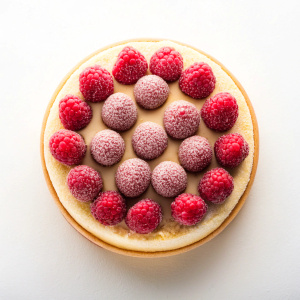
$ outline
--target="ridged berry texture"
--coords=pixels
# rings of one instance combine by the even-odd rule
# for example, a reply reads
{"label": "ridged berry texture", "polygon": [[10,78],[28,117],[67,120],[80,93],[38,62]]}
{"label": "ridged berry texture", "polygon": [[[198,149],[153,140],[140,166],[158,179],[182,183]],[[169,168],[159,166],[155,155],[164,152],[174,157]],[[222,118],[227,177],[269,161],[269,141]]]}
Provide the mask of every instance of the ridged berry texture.
{"label": "ridged berry texture", "polygon": [[49,145],[50,151],[54,158],[63,164],[70,166],[72,165],[76,165],[80,164],[82,160],[86,153],[86,149],[87,147],[85,143],[83,138],[78,133],[65,129],[63,129],[58,131],[52,135],[49,141]]}
{"label": "ridged berry texture", "polygon": [[198,99],[202,99],[208,97],[213,91],[215,87],[216,79],[210,66],[203,62],[196,62],[184,71],[181,76],[179,82],[179,86],[182,92],[193,98]]}
{"label": "ridged berry texture", "polygon": [[171,47],[163,47],[154,53],[150,60],[150,70],[152,74],[159,76],[168,82],[172,82],[178,80],[182,72],[183,66],[183,59],[180,53]]}
{"label": "ridged berry texture", "polygon": [[195,225],[202,220],[206,213],[208,208],[206,204],[202,198],[196,195],[186,193],[179,195],[171,204],[171,208],[172,216],[179,224],[190,226]]}
{"label": "ridged berry texture", "polygon": [[140,234],[146,234],[150,233],[156,229],[160,223],[162,219],[162,210],[160,205],[154,201],[150,199],[143,199],[130,208],[127,214],[125,221],[130,230]]}
{"label": "ridged berry texture", "polygon": [[111,226],[116,225],[122,221],[125,217],[126,213],[126,204],[124,199],[118,192],[114,191],[108,191],[100,193],[97,199],[91,204],[91,212],[95,219],[99,221],[102,225]]}
{"label": "ridged berry texture", "polygon": [[207,172],[206,172],[200,181],[198,186],[198,190],[200,195],[205,201],[209,201],[215,204],[220,204],[224,202],[228,196],[232,193],[234,186],[233,178],[227,171],[222,168],[215,168]]}
{"label": "ridged berry texture", "polygon": [[112,73],[114,77],[119,83],[127,85],[134,84],[142,77],[146,74],[148,68],[148,64],[144,56],[137,50],[131,46],[127,46],[120,52],[117,58],[116,62],[113,67]]}
{"label": "ridged berry texture", "polygon": [[80,91],[86,101],[95,102],[100,102],[106,100],[114,91],[114,86],[113,79],[110,73],[105,69],[98,65],[94,65],[96,66],[88,67],[79,75],[79,85]]}
{"label": "ridged berry texture", "polygon": [[90,106],[85,102],[76,96],[72,95],[67,95],[62,99],[60,100],[59,107],[59,117],[63,125],[66,129],[73,130],[77,131],[82,129],[87,126],[90,122],[92,118],[92,110]]}

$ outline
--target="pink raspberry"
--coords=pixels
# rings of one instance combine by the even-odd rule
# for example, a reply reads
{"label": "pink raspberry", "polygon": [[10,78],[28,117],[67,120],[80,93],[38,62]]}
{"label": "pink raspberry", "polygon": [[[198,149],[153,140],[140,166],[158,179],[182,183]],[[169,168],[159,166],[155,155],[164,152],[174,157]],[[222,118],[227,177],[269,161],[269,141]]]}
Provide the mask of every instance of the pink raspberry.
{"label": "pink raspberry", "polygon": [[208,208],[206,204],[202,198],[196,195],[185,193],[178,196],[171,204],[172,217],[180,224],[190,226],[195,225],[202,220],[206,213]]}
{"label": "pink raspberry", "polygon": [[179,78],[182,72],[183,66],[183,59],[180,53],[171,47],[163,47],[154,53],[150,60],[150,69],[151,73],[159,76],[165,80],[170,82],[175,81]]}
{"label": "pink raspberry", "polygon": [[206,100],[201,110],[201,116],[204,122],[208,128],[218,131],[225,131],[231,129],[234,125],[238,117],[238,107],[236,99],[229,93],[223,92],[218,94]]}
{"label": "pink raspberry", "polygon": [[66,129],[73,130],[80,130],[88,125],[92,118],[92,110],[90,106],[85,102],[76,96],[72,95],[67,95],[62,99],[60,100],[59,107],[59,117],[63,125]]}
{"label": "pink raspberry", "polygon": [[200,181],[198,186],[198,190],[200,195],[204,200],[209,201],[215,204],[219,204],[224,202],[227,197],[232,193],[234,187],[233,178],[227,171],[222,168],[215,168],[207,172],[206,172]]}
{"label": "pink raspberry", "polygon": [[162,211],[161,206],[157,203],[150,199],[143,199],[130,208],[125,219],[125,221],[130,230],[140,234],[145,234],[150,233],[156,229],[160,223],[162,219]]}
{"label": "pink raspberry", "polygon": [[196,62],[184,71],[181,76],[179,82],[179,86],[182,92],[193,98],[198,99],[202,99],[208,97],[213,91],[215,87],[216,79],[210,66],[203,62]]}
{"label": "pink raspberry", "polygon": [[119,54],[117,60],[113,68],[112,73],[115,78],[119,83],[128,85],[136,83],[138,80],[140,78],[146,74],[148,66],[147,62],[144,56],[138,51],[130,46],[126,46]]}
{"label": "pink raspberry", "polygon": [[124,154],[125,150],[125,143],[121,135],[114,131],[109,129],[105,129],[97,133],[92,140],[91,145],[91,154],[95,161],[104,166],[111,166],[115,164],[120,161]]}
{"label": "pink raspberry", "polygon": [[113,79],[110,73],[105,69],[98,65],[94,65],[96,66],[88,67],[79,75],[79,87],[82,94],[86,101],[95,102],[99,102],[103,101],[114,92],[114,86]]}
{"label": "pink raspberry", "polygon": [[164,126],[168,134],[172,137],[176,139],[183,139],[195,134],[198,129],[200,122],[200,113],[197,109],[195,105],[183,100],[179,100],[172,103],[167,107],[165,111],[163,120],[164,122]]}
{"label": "pink raspberry", "polygon": [[87,147],[83,138],[77,133],[66,129],[62,129],[54,133],[51,137],[49,141],[49,145],[50,151],[54,158],[61,163],[69,166],[74,165],[80,164],[85,155]]}
{"label": "pink raspberry", "polygon": [[98,197],[91,205],[91,212],[95,219],[99,221],[102,224],[106,226],[112,226],[117,224],[121,222],[124,218],[126,214],[126,204],[123,198],[118,192],[114,191],[107,191],[101,193]]}
{"label": "pink raspberry", "polygon": [[168,143],[168,138],[166,133],[162,126],[152,122],[144,122],[137,127],[132,137],[132,145],[136,155],[143,159],[151,160],[156,158],[160,156],[164,152],[167,147]]}
{"label": "pink raspberry", "polygon": [[245,139],[238,133],[233,133],[231,134],[227,134],[219,137],[214,146],[215,155],[218,163],[225,167],[233,168],[238,166],[249,154],[249,146]]}
{"label": "pink raspberry", "polygon": [[136,106],[134,102],[128,95],[121,93],[115,93],[108,98],[104,103],[102,110],[102,120],[109,128],[120,131],[125,131],[131,128],[135,123],[137,119],[137,110]]}
{"label": "pink raspberry", "polygon": [[67,184],[69,188],[72,195],[79,201],[86,202],[94,200],[101,190],[103,186],[101,175],[97,171],[92,168],[85,165],[80,165],[70,170],[70,171],[67,177]]}
{"label": "pink raspberry", "polygon": [[150,167],[147,162],[137,158],[132,158],[134,159],[129,159],[123,162],[118,168],[115,177],[116,184],[121,193],[127,197],[136,197],[142,194],[148,187],[150,183],[151,177],[151,171]]}
{"label": "pink raspberry", "polygon": [[148,75],[139,79],[134,88],[134,94],[136,102],[142,107],[146,109],[154,109],[160,107],[167,99],[169,95],[169,87],[167,83],[163,79],[158,76],[154,75]]}
{"label": "pink raspberry", "polygon": [[174,197],[178,195],[186,189],[187,183],[187,175],[183,168],[178,164],[174,162],[170,161],[164,161],[155,167],[152,174],[151,181],[153,187],[158,194],[164,197]]}
{"label": "pink raspberry", "polygon": [[180,162],[183,167],[188,171],[193,172],[199,172],[206,168],[211,162],[213,153],[212,148],[206,138],[199,136],[192,136],[192,137],[185,139],[181,144],[179,148],[179,154],[178,152]]}

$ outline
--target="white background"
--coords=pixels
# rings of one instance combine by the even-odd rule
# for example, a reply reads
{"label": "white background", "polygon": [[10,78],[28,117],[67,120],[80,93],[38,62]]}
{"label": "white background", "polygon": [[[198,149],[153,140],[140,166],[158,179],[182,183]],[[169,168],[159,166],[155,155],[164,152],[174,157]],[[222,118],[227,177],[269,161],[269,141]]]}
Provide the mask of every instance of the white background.
{"label": "white background", "polygon": [[[74,1],[3,1],[0,6],[0,103],[1,157],[0,176],[1,199],[0,216],[0,299],[300,299],[300,247],[299,146],[300,129],[299,64],[300,6],[298,1],[152,1]],[[130,258],[111,253],[92,244],[75,231],[64,219],[51,197],[43,177],[39,153],[39,136],[43,117],[47,104],[60,81],[76,63],[98,48],[126,39],[140,37],[168,38],[188,43],[205,51],[221,61],[242,83],[252,102],[258,118],[260,133],[260,159],[256,178],[249,197],[240,213],[224,232],[210,242],[193,251],[174,257],[155,259]]]}

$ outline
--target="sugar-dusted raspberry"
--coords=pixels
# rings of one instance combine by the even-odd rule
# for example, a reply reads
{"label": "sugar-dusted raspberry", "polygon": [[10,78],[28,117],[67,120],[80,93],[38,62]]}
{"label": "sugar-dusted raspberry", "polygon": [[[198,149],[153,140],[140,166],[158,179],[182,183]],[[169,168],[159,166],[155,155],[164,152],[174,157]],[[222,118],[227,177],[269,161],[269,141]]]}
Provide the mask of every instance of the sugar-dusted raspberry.
{"label": "sugar-dusted raspberry", "polygon": [[202,198],[196,195],[191,194],[187,193],[183,193],[176,198],[171,204],[171,208],[172,216],[179,224],[190,226],[195,225],[202,220],[206,213],[208,208],[206,204]]}
{"label": "sugar-dusted raspberry", "polygon": [[225,92],[221,92],[210,98],[206,100],[201,110],[201,116],[204,122],[208,128],[218,131],[225,131],[231,129],[234,125],[238,117],[238,107],[236,99],[229,93]]}
{"label": "sugar-dusted raspberry", "polygon": [[216,79],[210,66],[203,62],[196,62],[184,71],[181,76],[179,82],[179,86],[182,92],[193,98],[198,99],[202,99],[208,97],[213,91],[215,87]]}
{"label": "sugar-dusted raspberry", "polygon": [[90,167],[85,165],[80,165],[70,170],[70,171],[67,177],[67,184],[72,195],[79,201],[86,202],[94,200],[101,190],[103,186],[101,175],[97,171]]}
{"label": "sugar-dusted raspberry", "polygon": [[128,95],[121,93],[115,93],[108,98],[104,103],[102,110],[102,120],[109,128],[120,131],[125,131],[131,128],[135,123],[137,119],[137,110],[136,106],[134,102]]}
{"label": "sugar-dusted raspberry", "polygon": [[113,79],[110,73],[105,69],[98,65],[94,65],[96,66],[88,67],[79,75],[79,87],[82,94],[86,101],[95,102],[99,102],[103,101],[114,92],[114,86]]}
{"label": "sugar-dusted raspberry", "polygon": [[188,171],[195,172],[199,172],[206,168],[211,162],[213,153],[212,148],[208,141],[205,137],[197,136],[193,136],[184,140],[180,145],[178,154],[181,165]]}
{"label": "sugar-dusted raspberry", "polygon": [[162,126],[152,122],[144,122],[137,127],[132,137],[132,145],[135,152],[140,158],[150,160],[158,157],[164,152],[167,147],[168,143],[168,138],[166,133]]}
{"label": "sugar-dusted raspberry", "polygon": [[170,161],[164,161],[155,167],[152,174],[151,181],[153,187],[158,194],[164,197],[174,197],[178,195],[186,189],[187,183],[187,175],[184,169],[178,164],[174,162]]}
{"label": "sugar-dusted raspberry", "polygon": [[94,159],[100,164],[104,166],[110,166],[115,164],[120,161],[124,154],[125,150],[125,143],[121,135],[114,131],[109,129],[105,129],[97,133],[93,138],[91,144],[91,154]]}
{"label": "sugar-dusted raspberry", "polygon": [[80,164],[82,160],[86,153],[86,149],[87,147],[83,138],[77,133],[66,129],[62,129],[54,133],[51,137],[49,141],[49,145],[50,151],[54,158],[61,163],[69,166],[74,165]]}
{"label": "sugar-dusted raspberry", "polygon": [[123,198],[118,192],[114,191],[107,191],[101,193],[98,197],[91,205],[91,212],[95,219],[99,221],[102,224],[106,226],[112,226],[117,224],[121,222],[125,218],[126,212],[126,204]]}
{"label": "sugar-dusted raspberry", "polygon": [[146,74],[148,66],[148,64],[145,58],[141,53],[131,46],[126,46],[119,54],[117,60],[113,68],[112,73],[115,78],[119,83],[128,85],[136,83],[138,80],[140,78]]}
{"label": "sugar-dusted raspberry", "polygon": [[115,176],[116,184],[121,193],[128,197],[136,197],[142,194],[148,187],[150,183],[151,177],[151,171],[150,167],[147,162],[137,158],[132,158],[134,159],[129,159],[123,162],[118,168]]}
{"label": "sugar-dusted raspberry", "polygon": [[59,117],[63,125],[66,129],[73,130],[80,130],[88,125],[92,118],[92,110],[90,106],[85,102],[76,96],[72,95],[67,95],[60,100],[59,107]]}
{"label": "sugar-dusted raspberry", "polygon": [[198,129],[200,122],[200,111],[198,111],[195,105],[184,100],[179,100],[172,103],[167,107],[165,111],[163,120],[164,122],[164,126],[168,134],[172,137],[178,139],[183,139],[195,134]]}
{"label": "sugar-dusted raspberry", "polygon": [[215,204],[219,204],[224,202],[227,197],[232,193],[234,186],[233,178],[227,171],[222,168],[215,168],[207,172],[206,172],[200,181],[198,186],[198,190],[200,195],[204,200],[209,201]]}
{"label": "sugar-dusted raspberry", "polygon": [[150,60],[150,69],[151,73],[159,76],[165,80],[170,82],[175,81],[179,78],[182,72],[183,66],[183,59],[180,53],[171,47],[163,47],[156,51],[153,55]]}
{"label": "sugar-dusted raspberry", "polygon": [[151,199],[143,199],[130,208],[126,216],[125,221],[130,230],[140,234],[145,234],[150,233],[156,229],[160,223],[162,219],[162,210],[160,205]]}
{"label": "sugar-dusted raspberry", "polygon": [[233,133],[231,134],[227,134],[219,137],[214,146],[215,155],[218,163],[225,167],[229,167],[232,168],[236,167],[248,156],[249,152],[249,146],[246,140],[238,133]]}
{"label": "sugar-dusted raspberry", "polygon": [[154,109],[162,105],[167,99],[169,95],[170,90],[168,85],[163,79],[158,76],[154,75],[148,75],[139,79],[134,88],[134,94],[136,102],[142,107],[146,109]]}

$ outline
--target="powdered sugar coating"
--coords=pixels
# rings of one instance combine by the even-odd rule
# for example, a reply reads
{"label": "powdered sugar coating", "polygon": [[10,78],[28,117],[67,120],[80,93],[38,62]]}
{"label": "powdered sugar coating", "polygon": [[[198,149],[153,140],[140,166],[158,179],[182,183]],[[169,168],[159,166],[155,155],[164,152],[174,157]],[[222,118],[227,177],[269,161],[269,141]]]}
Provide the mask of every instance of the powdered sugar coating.
{"label": "powdered sugar coating", "polygon": [[120,131],[125,131],[131,128],[135,123],[137,119],[137,110],[136,106],[134,102],[128,95],[121,93],[116,93],[107,98],[102,108],[102,120],[109,128]]}
{"label": "powdered sugar coating", "polygon": [[128,197],[136,197],[142,194],[148,187],[150,183],[151,177],[151,171],[150,167],[148,163],[138,158],[132,158],[134,159],[129,159],[123,162],[118,168],[115,177],[116,184],[121,193]]}
{"label": "powdered sugar coating", "polygon": [[186,189],[187,183],[187,175],[184,169],[178,164],[174,162],[170,161],[164,161],[155,167],[152,174],[151,178],[151,182],[153,187],[158,194],[164,197],[174,197],[178,195]]}
{"label": "powdered sugar coating", "polygon": [[125,143],[121,135],[114,131],[109,129],[105,129],[97,133],[92,140],[91,145],[91,154],[94,159],[100,164],[104,166],[110,166],[120,161],[124,154],[125,150]]}
{"label": "powdered sugar coating", "polygon": [[162,105],[167,99],[169,95],[169,87],[167,83],[160,77],[155,75],[148,75],[139,79],[134,88],[134,94],[136,102],[142,107],[146,109],[154,109]]}
{"label": "powdered sugar coating", "polygon": [[179,100],[170,104],[166,109],[164,115],[164,126],[168,134],[172,137],[178,139],[183,139],[195,134],[198,129],[200,122],[200,111],[198,111],[195,105],[184,100]]}
{"label": "powdered sugar coating", "polygon": [[160,156],[164,152],[167,147],[168,143],[168,137],[163,127],[153,122],[144,122],[137,127],[132,137],[132,145],[135,152],[139,157],[145,159],[149,160],[154,159]]}
{"label": "powdered sugar coating", "polygon": [[180,145],[178,154],[181,165],[188,171],[195,172],[199,172],[208,166],[211,162],[213,153],[212,148],[207,139],[203,137],[199,136],[193,136],[184,140]]}

